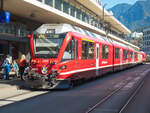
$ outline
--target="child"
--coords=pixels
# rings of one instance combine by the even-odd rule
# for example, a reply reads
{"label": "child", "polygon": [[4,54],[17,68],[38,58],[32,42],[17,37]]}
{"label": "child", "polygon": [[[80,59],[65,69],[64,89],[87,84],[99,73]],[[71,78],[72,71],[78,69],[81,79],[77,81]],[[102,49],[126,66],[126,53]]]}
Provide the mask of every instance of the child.
{"label": "child", "polygon": [[12,71],[15,72],[15,73],[17,76],[18,77],[19,68],[17,62],[16,64],[16,60],[13,60],[12,67]]}

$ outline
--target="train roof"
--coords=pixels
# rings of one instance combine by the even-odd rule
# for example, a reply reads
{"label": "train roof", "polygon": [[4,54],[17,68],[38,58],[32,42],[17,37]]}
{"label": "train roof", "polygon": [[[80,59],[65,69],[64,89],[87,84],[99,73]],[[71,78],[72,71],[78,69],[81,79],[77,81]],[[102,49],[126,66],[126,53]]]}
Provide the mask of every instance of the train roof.
{"label": "train roof", "polygon": [[43,24],[43,25],[39,27],[36,31],[37,33],[42,34],[46,34],[44,33],[48,30],[46,29],[55,29],[55,33],[58,34],[73,31],[71,32],[76,32],[90,37],[94,37],[98,39],[105,40],[107,40],[107,38],[106,38],[94,33],[84,29],[80,28],[79,27],[68,24]]}
{"label": "train roof", "polygon": [[38,29],[37,28],[35,32],[41,34],[45,34],[47,30],[51,29],[55,30],[56,35],[57,34],[66,33],[64,32],[68,32],[72,31],[70,32],[75,32],[86,36],[95,38],[102,41],[109,43],[114,43],[119,46],[120,46],[134,50],[132,47],[123,43],[119,42],[116,41],[111,39],[97,34],[81,28],[73,25],[68,24],[64,24],[64,23],[62,24],[45,24],[41,25]]}

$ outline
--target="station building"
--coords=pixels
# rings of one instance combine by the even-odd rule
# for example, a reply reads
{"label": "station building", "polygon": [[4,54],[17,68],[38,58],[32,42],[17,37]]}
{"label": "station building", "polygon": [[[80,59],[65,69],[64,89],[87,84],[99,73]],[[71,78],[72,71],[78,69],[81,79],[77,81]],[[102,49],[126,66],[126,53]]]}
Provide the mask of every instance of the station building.
{"label": "station building", "polygon": [[28,55],[29,53],[29,45],[27,35],[31,33],[37,28],[41,25],[45,23],[66,23],[74,25],[93,32],[98,34],[126,44],[135,48],[135,49],[139,49],[139,48],[129,43],[124,40],[124,36],[125,34],[129,34],[132,32],[122,24],[110,13],[105,9],[105,5],[101,5],[103,4],[98,0],[0,0],[4,2],[2,6],[4,10],[9,12],[11,13],[10,22],[9,24],[0,24],[0,55],[1,57],[7,54],[8,54],[12,55],[15,59],[19,58],[20,54],[24,54]]}

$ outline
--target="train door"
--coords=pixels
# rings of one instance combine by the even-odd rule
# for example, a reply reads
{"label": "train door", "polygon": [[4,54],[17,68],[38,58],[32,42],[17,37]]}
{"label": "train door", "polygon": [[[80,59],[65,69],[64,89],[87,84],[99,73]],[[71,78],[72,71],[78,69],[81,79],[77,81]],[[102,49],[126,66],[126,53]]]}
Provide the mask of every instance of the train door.
{"label": "train door", "polygon": [[75,40],[75,69],[77,70],[79,66],[79,42],[76,38]]}
{"label": "train door", "polygon": [[77,62],[76,65],[77,63],[76,69],[78,72],[78,74],[77,72],[78,76],[86,79],[91,78],[91,76],[94,76],[95,74],[96,60],[94,55],[95,51],[95,45],[94,41],[90,40],[82,39],[83,40],[79,40],[79,46],[78,50],[79,48],[79,54],[78,52],[79,56],[79,60],[75,61]]}
{"label": "train door", "polygon": [[123,60],[122,62],[123,54],[122,47],[120,50],[120,69],[122,70],[123,67],[122,66],[123,62],[122,64]]}
{"label": "train door", "polygon": [[100,75],[99,74],[99,45],[100,44],[96,43],[96,76]]}

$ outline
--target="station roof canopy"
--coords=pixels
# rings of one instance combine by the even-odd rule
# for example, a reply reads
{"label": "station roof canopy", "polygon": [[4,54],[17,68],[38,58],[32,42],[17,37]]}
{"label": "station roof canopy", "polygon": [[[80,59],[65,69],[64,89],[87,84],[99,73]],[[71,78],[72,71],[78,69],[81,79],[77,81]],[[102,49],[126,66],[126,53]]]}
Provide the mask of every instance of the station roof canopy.
{"label": "station roof canopy", "polygon": [[[42,23],[67,23],[79,26],[80,27],[88,29],[86,30],[91,30],[97,32],[94,27],[80,20],[68,15],[68,14],[63,13],[63,12],[49,6],[36,0],[4,0],[4,9],[16,15],[17,15],[28,18],[34,20],[35,20]],[[131,31],[122,24],[112,15],[110,15],[110,13],[108,11],[104,10],[105,14],[105,18],[104,16],[106,22],[110,23],[112,27],[113,27],[119,31],[123,32],[125,34],[129,34]],[[102,14],[103,10],[102,6],[97,3],[96,0],[75,0],[84,6],[89,9],[101,18],[102,18]]]}

